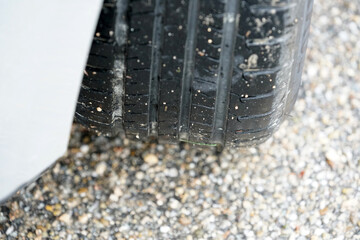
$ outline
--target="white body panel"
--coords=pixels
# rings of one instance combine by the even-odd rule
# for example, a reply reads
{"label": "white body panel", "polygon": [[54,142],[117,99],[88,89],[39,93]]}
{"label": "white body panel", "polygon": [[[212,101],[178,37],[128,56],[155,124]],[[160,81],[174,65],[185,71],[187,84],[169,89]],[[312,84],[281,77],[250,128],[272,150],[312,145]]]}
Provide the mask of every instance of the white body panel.
{"label": "white body panel", "polygon": [[102,0],[0,0],[0,143],[0,200],[11,193],[18,187],[40,173],[65,153],[83,72],[94,32],[102,4]]}

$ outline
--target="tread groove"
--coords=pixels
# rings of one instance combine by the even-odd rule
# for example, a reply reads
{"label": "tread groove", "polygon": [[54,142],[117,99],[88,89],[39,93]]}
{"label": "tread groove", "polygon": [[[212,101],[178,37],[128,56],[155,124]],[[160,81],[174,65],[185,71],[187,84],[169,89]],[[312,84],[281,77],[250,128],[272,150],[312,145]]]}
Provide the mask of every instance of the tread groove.
{"label": "tread groove", "polygon": [[237,119],[239,121],[244,120],[255,119],[260,118],[271,115],[276,112],[275,109],[272,109],[271,111],[261,114],[252,115],[248,116],[238,116]]}
{"label": "tread groove", "polygon": [[247,47],[262,46],[270,46],[278,44],[283,44],[287,42],[288,42],[292,35],[288,33],[288,34],[283,35],[280,37],[275,38],[271,38],[247,39],[246,42]]}
{"label": "tread groove", "polygon": [[296,7],[297,6],[296,3],[290,3],[292,4],[282,5],[276,5],[270,6],[262,4],[258,4],[250,6],[250,10],[255,11],[259,11],[270,12],[275,10],[276,11],[283,11],[291,9]]}
{"label": "tread groove", "polygon": [[113,110],[112,115],[113,130],[116,132],[120,132],[124,130],[123,121],[123,116],[124,108],[123,110],[124,87],[125,65],[124,61],[125,57],[125,48],[127,36],[127,29],[128,31],[126,15],[128,7],[128,0],[119,0],[117,3],[117,12],[115,27],[115,40],[117,47],[115,51],[114,68],[114,77],[111,82],[113,90],[112,100]]}
{"label": "tread groove", "polygon": [[225,10],[223,18],[223,37],[221,43],[221,49],[219,69],[218,71],[217,86],[213,123],[211,139],[212,143],[214,143],[220,146],[224,146],[225,140],[226,125],[227,121],[229,100],[230,96],[230,92],[233,68],[234,55],[234,51],[236,40],[236,32],[238,28],[239,20],[239,9],[240,5],[238,0],[228,0],[225,6]]}
{"label": "tread groove", "polygon": [[199,0],[192,0],[189,4],[189,12],[187,22],[187,36],[185,45],[184,62],[183,73],[181,83],[180,111],[179,118],[178,137],[180,141],[187,140],[189,138],[191,102],[192,94],[192,83],[194,78],[195,58],[195,53],[197,33],[197,21],[199,13]]}
{"label": "tread groove", "polygon": [[164,26],[163,25],[163,20],[165,12],[165,0],[156,0],[155,5],[154,15],[153,32],[152,43],[151,58],[150,73],[149,88],[148,111],[148,136],[158,137],[158,116],[159,94],[159,82],[161,70],[161,57],[162,47]]}
{"label": "tread groove", "polygon": [[245,97],[239,96],[240,100],[240,102],[244,102],[253,100],[257,100],[267,98],[273,96],[274,96],[279,92],[281,91],[275,90],[272,91],[267,93],[261,94],[255,96],[251,96]]}

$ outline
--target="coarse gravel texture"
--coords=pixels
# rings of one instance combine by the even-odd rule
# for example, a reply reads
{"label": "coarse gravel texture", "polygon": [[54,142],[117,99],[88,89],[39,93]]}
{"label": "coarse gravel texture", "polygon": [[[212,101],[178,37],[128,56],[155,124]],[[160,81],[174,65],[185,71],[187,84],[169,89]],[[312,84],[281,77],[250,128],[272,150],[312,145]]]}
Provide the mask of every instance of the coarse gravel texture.
{"label": "coarse gravel texture", "polygon": [[303,85],[294,111],[272,138],[262,145],[245,149],[227,149],[218,158],[209,148],[180,148],[175,145],[143,144],[95,136],[78,126],[74,126],[68,153],[38,179],[10,198],[0,209],[0,239],[210,239],[360,239],[360,60],[360,10],[358,1],[348,0],[315,0],[311,33],[303,78]]}

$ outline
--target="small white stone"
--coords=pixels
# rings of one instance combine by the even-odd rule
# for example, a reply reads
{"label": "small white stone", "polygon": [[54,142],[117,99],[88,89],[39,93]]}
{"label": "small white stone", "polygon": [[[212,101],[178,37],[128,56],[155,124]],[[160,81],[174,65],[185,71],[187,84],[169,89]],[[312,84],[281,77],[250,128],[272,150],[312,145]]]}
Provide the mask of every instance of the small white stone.
{"label": "small white stone", "polygon": [[96,172],[99,176],[103,176],[107,168],[107,166],[105,162],[99,162],[101,163],[97,164],[95,172],[96,170]]}
{"label": "small white stone", "polygon": [[302,227],[301,229],[300,227],[300,233],[302,236],[306,236],[310,235],[310,229],[306,227]]}
{"label": "small white stone", "polygon": [[248,201],[244,201],[243,203],[243,207],[246,209],[248,209],[252,208],[252,206],[250,202]]}
{"label": "small white stone", "polygon": [[345,31],[341,31],[338,35],[340,39],[344,42],[348,42],[349,36],[349,34]]}
{"label": "small white stone", "polygon": [[339,156],[336,150],[335,150],[331,148],[326,152],[325,156],[326,158],[326,159],[331,161],[333,162],[337,162],[339,160]]}
{"label": "small white stone", "polygon": [[176,186],[175,191],[176,196],[182,196],[180,195],[184,194],[184,188],[182,187],[177,187]]}
{"label": "small white stone", "polygon": [[123,194],[123,192],[119,186],[117,186],[116,188],[115,186],[114,193],[115,195],[119,197]]}
{"label": "small white stone", "polygon": [[125,224],[123,225],[119,228],[120,233],[121,232],[126,232],[130,230],[130,226],[127,224]]}
{"label": "small white stone", "polygon": [[228,184],[232,184],[233,183],[233,179],[231,175],[229,174],[227,174],[224,179],[224,182]]}
{"label": "small white stone", "polygon": [[262,193],[264,191],[264,187],[260,185],[259,186],[255,186],[257,187],[255,188],[257,192]]}
{"label": "small white stone", "polygon": [[87,145],[83,145],[80,147],[80,151],[84,154],[87,154],[89,151],[89,146]]}
{"label": "small white stone", "polygon": [[65,214],[62,214],[59,218],[60,221],[65,223],[69,225],[69,223],[70,225],[72,221],[71,220],[71,215],[67,213],[63,213]]}
{"label": "small white stone", "polygon": [[142,180],[145,176],[145,174],[141,171],[140,171],[136,173],[135,177],[140,180]]}
{"label": "small white stone", "polygon": [[160,228],[160,232],[165,233],[167,233],[171,230],[169,226],[161,226]]}
{"label": "small white stone", "polygon": [[114,202],[117,202],[119,199],[119,197],[114,194],[111,194],[109,197],[110,200]]}
{"label": "small white stone", "polygon": [[297,217],[296,213],[291,213],[290,216],[289,214],[287,218],[291,221],[296,221],[298,217]]}
{"label": "small white stone", "polygon": [[6,234],[6,235],[10,235],[14,230],[14,228],[15,227],[11,226],[7,229]]}
{"label": "small white stone", "polygon": [[56,175],[57,174],[60,172],[60,165],[58,162],[53,169],[53,171]]}
{"label": "small white stone", "polygon": [[296,186],[298,186],[298,179],[296,175],[295,174],[291,174],[288,176],[288,180],[291,185],[295,187]]}
{"label": "small white stone", "polygon": [[85,214],[87,213],[84,214],[80,216],[79,217],[78,219],[80,223],[85,224],[87,223],[90,216],[90,214]]}
{"label": "small white stone", "polygon": [[158,162],[158,157],[154,154],[148,154],[144,156],[144,161],[148,164],[152,166],[153,165],[157,164]]}
{"label": "small white stone", "polygon": [[181,206],[180,202],[177,200],[173,198],[171,198],[169,203],[169,207],[173,209],[179,209]]}
{"label": "small white stone", "polygon": [[178,175],[178,170],[176,168],[172,168],[168,170],[167,175],[167,176],[172,177],[177,177]]}

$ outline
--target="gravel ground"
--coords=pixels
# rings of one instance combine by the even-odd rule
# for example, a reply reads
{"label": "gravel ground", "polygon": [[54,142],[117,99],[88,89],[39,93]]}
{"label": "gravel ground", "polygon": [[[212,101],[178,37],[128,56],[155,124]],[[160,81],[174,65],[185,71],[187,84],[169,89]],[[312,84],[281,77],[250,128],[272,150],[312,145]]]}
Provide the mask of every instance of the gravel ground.
{"label": "gravel ground", "polygon": [[226,150],[218,158],[208,149],[181,149],[177,146],[163,145],[150,145],[94,136],[77,126],[74,128],[67,155],[62,158],[39,179],[17,193],[0,208],[0,239],[158,239],[360,239],[360,94],[360,9],[356,0],[315,0],[314,10],[309,48],[303,78],[303,86],[293,114],[270,140],[256,148]]}

